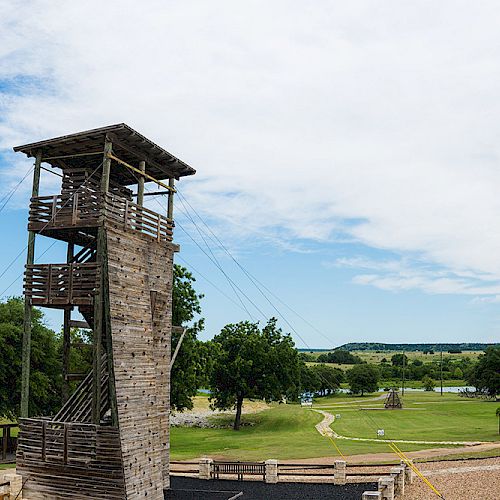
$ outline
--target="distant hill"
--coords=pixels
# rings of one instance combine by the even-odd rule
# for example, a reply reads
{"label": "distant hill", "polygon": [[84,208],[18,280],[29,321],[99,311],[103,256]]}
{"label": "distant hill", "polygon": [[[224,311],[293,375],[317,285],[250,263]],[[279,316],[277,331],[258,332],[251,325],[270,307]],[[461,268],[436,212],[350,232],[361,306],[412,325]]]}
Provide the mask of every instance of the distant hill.
{"label": "distant hill", "polygon": [[332,350],[361,351],[403,351],[433,351],[437,352],[441,350],[444,352],[453,351],[480,351],[485,349],[490,346],[499,346],[500,344],[486,343],[403,343],[399,344],[377,343],[364,342],[360,343],[349,343],[330,349],[299,349],[299,351],[306,352],[324,352]]}

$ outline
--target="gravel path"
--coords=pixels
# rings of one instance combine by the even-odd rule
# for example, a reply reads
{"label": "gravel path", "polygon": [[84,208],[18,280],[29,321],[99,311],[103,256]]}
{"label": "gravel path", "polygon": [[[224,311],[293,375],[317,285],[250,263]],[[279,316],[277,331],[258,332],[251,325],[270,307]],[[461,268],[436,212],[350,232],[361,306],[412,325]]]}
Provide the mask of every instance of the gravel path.
{"label": "gravel path", "polygon": [[[478,460],[470,461],[449,461],[417,464],[418,468],[443,495],[446,500],[500,500],[500,458]],[[439,497],[432,494],[431,490],[419,479],[415,478],[412,485],[405,489],[405,500],[428,500]]]}

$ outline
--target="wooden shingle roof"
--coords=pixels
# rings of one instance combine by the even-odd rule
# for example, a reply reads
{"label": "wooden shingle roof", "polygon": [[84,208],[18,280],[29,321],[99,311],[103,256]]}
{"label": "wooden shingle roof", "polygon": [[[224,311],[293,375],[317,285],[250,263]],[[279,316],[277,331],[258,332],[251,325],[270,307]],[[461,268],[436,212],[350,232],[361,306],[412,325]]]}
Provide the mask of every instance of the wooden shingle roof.
{"label": "wooden shingle roof", "polygon": [[[178,178],[195,174],[196,170],[124,123],[121,123],[27,144],[12,148],[17,152],[22,152],[30,157],[34,157],[38,151],[42,149],[42,157],[43,161],[59,168],[94,168],[102,158],[98,153],[103,151],[106,135],[113,144],[113,154],[133,166],[137,166],[139,161],[144,160],[146,164],[146,172],[153,177],[160,180],[172,177]],[[112,169],[111,176],[123,185],[132,184],[137,182],[130,170],[125,167],[117,165],[116,169]],[[92,155],[87,153],[97,153]]]}

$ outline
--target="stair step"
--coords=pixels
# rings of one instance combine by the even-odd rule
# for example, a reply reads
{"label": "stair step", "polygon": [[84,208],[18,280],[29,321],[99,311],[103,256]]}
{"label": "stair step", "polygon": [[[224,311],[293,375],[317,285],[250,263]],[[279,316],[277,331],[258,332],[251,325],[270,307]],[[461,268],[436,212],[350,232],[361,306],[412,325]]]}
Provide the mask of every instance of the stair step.
{"label": "stair step", "polygon": [[91,329],[87,321],[71,320],[70,319],[69,326],[72,328]]}

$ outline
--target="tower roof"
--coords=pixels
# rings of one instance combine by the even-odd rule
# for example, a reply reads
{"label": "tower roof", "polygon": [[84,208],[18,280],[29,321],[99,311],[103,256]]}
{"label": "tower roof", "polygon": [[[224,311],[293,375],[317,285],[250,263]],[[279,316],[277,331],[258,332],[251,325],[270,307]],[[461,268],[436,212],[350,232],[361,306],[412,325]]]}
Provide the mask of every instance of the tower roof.
{"label": "tower roof", "polygon": [[[146,161],[146,172],[153,177],[160,180],[172,177],[178,178],[195,174],[196,170],[124,123],[89,130],[14,147],[14,151],[24,153],[29,157],[34,157],[38,151],[42,149],[42,161],[50,164],[54,167],[67,168],[95,167],[98,154],[103,152],[105,137],[109,138],[113,145],[113,154],[133,166],[137,166],[139,161]],[[135,178],[132,171],[122,166],[112,171],[111,176],[124,185],[135,183]]]}

